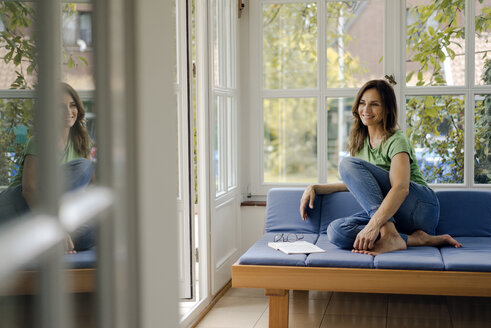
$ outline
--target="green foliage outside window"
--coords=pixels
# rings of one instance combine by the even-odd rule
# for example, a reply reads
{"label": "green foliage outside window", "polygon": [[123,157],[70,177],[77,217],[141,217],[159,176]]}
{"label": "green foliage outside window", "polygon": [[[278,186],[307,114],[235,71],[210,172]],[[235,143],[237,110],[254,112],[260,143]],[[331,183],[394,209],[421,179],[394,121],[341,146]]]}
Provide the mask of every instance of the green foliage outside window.
{"label": "green foliage outside window", "polygon": [[[407,132],[413,146],[422,148],[422,158],[432,157],[434,160],[431,164],[421,163],[421,168],[424,176],[430,183],[464,183],[464,118],[465,104],[463,96],[429,96],[425,97],[412,97],[406,104]],[[458,42],[465,39],[465,28],[456,22],[464,12],[465,0],[439,0],[430,1],[426,4],[410,8],[408,14],[418,18],[407,26],[407,51],[410,61],[416,62],[419,66],[417,70],[407,72],[406,82],[417,76],[417,86],[446,85],[443,62],[446,58],[445,51],[452,60],[458,55],[452,48],[456,45],[465,53],[465,49]],[[491,139],[491,100],[488,94],[483,101],[477,101],[475,109],[475,163],[474,182],[479,183],[491,183],[491,170],[489,150]],[[491,8],[485,7],[475,18],[475,36],[480,37],[491,31]],[[482,79],[485,85],[491,85],[491,60],[486,60]],[[481,51],[482,58],[486,58],[489,50]],[[431,71],[430,78],[426,76]],[[436,21],[438,28],[434,27]]]}
{"label": "green foliage outside window", "polygon": [[[419,96],[411,97],[407,103],[406,109],[407,117],[407,128],[406,132],[414,148],[422,150],[422,158],[419,164],[423,175],[428,183],[463,183],[464,173],[464,118],[465,102],[463,96],[455,95],[449,96]],[[431,159],[428,163],[425,159]]]}
{"label": "green foliage outside window", "polygon": [[[263,6],[263,53],[264,89],[306,89],[318,87],[317,75],[318,67],[318,8],[316,3],[268,4]],[[265,99],[263,108],[264,134],[264,181],[268,183],[300,183],[316,181],[317,171],[317,104],[310,98],[282,98],[280,99]],[[347,23],[356,18],[355,12],[359,2],[327,2],[325,12],[327,23],[326,47],[327,73],[327,84],[328,88],[345,87],[356,87],[359,83],[356,76],[365,73],[361,66],[359,58],[347,51],[348,44],[357,41],[345,31],[345,27],[339,28],[340,21]]]}
{"label": "green foliage outside window", "polygon": [[[475,147],[474,156],[474,183],[485,184],[491,183],[491,101],[491,95],[487,94],[481,99],[476,101],[475,110],[475,138],[474,149]],[[491,60],[487,60],[485,64],[483,75],[482,78],[486,85],[491,85]]]}
{"label": "green foliage outside window", "polygon": [[317,102],[315,98],[283,98],[279,99],[264,99],[264,181],[275,183],[290,183],[315,182],[317,174]]}

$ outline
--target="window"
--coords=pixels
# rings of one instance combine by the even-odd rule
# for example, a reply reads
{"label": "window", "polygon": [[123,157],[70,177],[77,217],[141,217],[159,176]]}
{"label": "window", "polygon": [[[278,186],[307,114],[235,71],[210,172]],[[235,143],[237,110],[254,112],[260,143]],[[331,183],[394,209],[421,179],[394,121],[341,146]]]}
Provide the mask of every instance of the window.
{"label": "window", "polygon": [[68,46],[79,47],[81,51],[85,51],[87,48],[92,46],[92,13],[89,11],[77,11],[73,12],[65,12],[63,15],[63,34],[62,32],[64,46]]}
{"label": "window", "polygon": [[[4,1],[0,5],[0,15],[6,21],[14,21],[10,29],[0,37],[0,54],[3,58],[0,62],[0,121],[0,186],[7,186],[16,175],[18,168],[18,158],[21,153],[27,139],[33,135],[33,127],[34,89],[37,82],[37,65],[34,52],[35,44],[32,35],[35,14],[31,2],[13,2],[9,5]],[[64,3],[62,7],[62,33],[65,46],[62,51],[63,55],[62,76],[61,80],[67,82],[78,91],[86,111],[86,123],[90,137],[95,143],[95,108],[93,98],[94,83],[93,66],[93,50],[80,47],[74,48],[66,47],[67,36],[73,35],[75,40],[84,35],[83,40],[91,41],[87,44],[92,45],[91,36],[92,32],[91,15],[92,5],[84,4]],[[81,7],[85,12],[76,11]],[[92,153],[95,156],[95,147]]]}
{"label": "window", "polygon": [[215,187],[215,195],[220,196],[236,188],[237,184],[236,178],[237,174],[237,126],[236,122],[237,100],[238,92],[236,88],[236,44],[235,40],[236,30],[235,20],[237,16],[235,2],[216,0],[210,4],[213,11],[213,33],[212,56],[213,68],[212,77],[213,85],[212,90],[213,94],[211,107],[213,108],[213,151]]}
{"label": "window", "polygon": [[[18,277],[21,264],[29,269],[38,287],[25,293],[36,293],[40,302],[30,304],[34,296],[26,298],[26,302],[15,302],[14,298],[2,295],[5,300],[0,306],[0,312],[8,311],[12,314],[1,320],[0,326],[15,326],[23,322],[32,326],[36,320],[42,326],[63,326],[63,320],[58,320],[57,312],[72,312],[71,302],[80,299],[70,293],[65,304],[61,304],[59,296],[66,291],[73,293],[60,282],[65,280],[63,253],[65,249],[65,239],[68,233],[81,253],[93,245],[95,225],[102,222],[100,212],[111,206],[112,192],[96,183],[84,190],[83,195],[65,192],[63,187],[64,169],[61,165],[60,154],[62,141],[68,142],[68,137],[63,141],[61,119],[64,113],[60,107],[60,98],[64,93],[59,88],[61,67],[64,63],[67,71],[71,71],[69,79],[62,79],[77,89],[81,86],[76,77],[92,75],[91,68],[81,75],[78,65],[70,65],[70,61],[62,58],[61,42],[52,35],[59,35],[63,28],[60,23],[61,16],[77,6],[73,4],[36,3],[36,9],[32,2],[22,1],[0,1],[0,16],[2,20],[0,39],[0,185],[2,189],[11,184],[9,189],[2,194],[2,209],[0,225],[4,234],[3,243],[9,245],[11,256],[3,256],[4,268],[0,283],[3,288],[22,286],[30,284],[6,280],[5,272]],[[78,94],[85,106],[88,131],[92,140],[84,145],[95,145],[95,121],[93,91],[84,90]],[[39,191],[34,198],[29,198],[20,194],[21,170],[25,179],[28,160],[32,165],[33,184]],[[26,143],[34,135],[36,139],[31,150],[33,155],[21,165],[22,153]],[[81,139],[85,141],[84,122],[78,121],[80,110],[78,107],[74,125],[79,127]],[[92,295],[85,299],[89,316],[95,313],[91,305],[96,301]],[[70,160],[88,155],[83,147],[81,151],[73,150],[77,155],[65,153]],[[95,260],[88,272],[101,267]],[[83,63],[85,59],[80,55],[71,60]],[[81,238],[77,231],[92,229]],[[100,182],[106,177],[102,172],[98,166]],[[11,211],[13,203],[22,205]],[[36,30],[37,22],[44,28]],[[3,197],[10,194],[16,197]],[[22,190],[27,189],[23,183]]]}
{"label": "window", "polygon": [[[479,92],[491,92],[491,88],[485,86],[491,84],[485,73],[490,64],[487,57],[491,50],[488,43],[491,30],[491,1],[475,0],[466,3],[462,1],[446,2],[420,1],[406,1],[406,82],[401,91],[405,94],[406,124],[406,131],[415,149],[421,171],[428,182],[439,184],[453,184],[467,186],[477,186],[491,183],[490,159],[488,155],[490,138],[487,111],[485,99],[490,96]],[[433,87],[440,87],[437,92]]]}
{"label": "window", "polygon": [[268,188],[275,185],[338,181],[337,167],[340,159],[346,155],[345,146],[350,125],[351,103],[358,88],[368,79],[382,76],[383,34],[383,21],[377,18],[384,9],[384,0],[362,1],[257,1],[251,2],[251,12],[257,12],[261,25],[251,21],[251,34],[259,36],[257,51],[261,55],[255,82],[251,86],[260,88],[257,93],[257,108],[262,109],[251,121],[259,123],[258,129],[263,137],[257,145],[262,157],[255,164],[255,182],[252,186],[252,193],[265,194]]}
{"label": "window", "polygon": [[[310,1],[256,0],[251,2],[250,29],[252,48],[259,58],[258,64],[251,58],[251,98],[258,110],[250,115],[262,137],[253,141],[259,154],[252,157],[252,194],[264,195],[270,187],[283,185],[332,182],[338,180],[337,167],[341,157],[347,156],[346,145],[351,123],[351,106],[358,87],[370,79],[382,78],[386,74],[395,76],[398,83],[394,88],[398,97],[400,127],[405,130],[415,148],[422,174],[431,183],[468,187],[491,183],[489,148],[489,126],[491,109],[485,99],[491,98],[491,69],[489,39],[491,31],[491,0],[457,1],[392,1],[384,0],[336,1],[330,0]],[[464,8],[466,2],[470,7]]]}

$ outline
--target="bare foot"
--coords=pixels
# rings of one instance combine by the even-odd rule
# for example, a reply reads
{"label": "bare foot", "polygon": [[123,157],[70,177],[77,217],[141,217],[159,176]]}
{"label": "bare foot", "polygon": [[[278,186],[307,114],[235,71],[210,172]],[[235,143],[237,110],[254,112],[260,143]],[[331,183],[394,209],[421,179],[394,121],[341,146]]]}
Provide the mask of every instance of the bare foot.
{"label": "bare foot", "polygon": [[421,230],[417,230],[408,236],[408,246],[434,246],[451,245],[457,248],[462,247],[462,244],[455,240],[454,238],[447,234],[434,236],[430,235],[425,232]]}
{"label": "bare foot", "polygon": [[407,248],[405,241],[401,238],[399,234],[384,234],[386,235],[381,235],[380,239],[376,242],[371,250],[358,250],[354,249],[352,252],[371,255],[375,256],[379,254],[395,251],[408,249]]}

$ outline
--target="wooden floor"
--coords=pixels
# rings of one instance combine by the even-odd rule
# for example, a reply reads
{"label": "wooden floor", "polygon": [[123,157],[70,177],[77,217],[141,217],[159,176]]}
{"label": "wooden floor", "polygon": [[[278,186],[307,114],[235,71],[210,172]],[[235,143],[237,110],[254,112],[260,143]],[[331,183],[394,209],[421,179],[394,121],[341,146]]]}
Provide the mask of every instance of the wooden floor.
{"label": "wooden floor", "polygon": [[[433,328],[472,328],[491,327],[491,298],[406,295],[338,293],[311,291],[290,291],[290,308],[289,317],[290,327],[297,327],[306,328],[310,327],[363,328],[422,328],[426,327]],[[264,296],[264,289],[245,289],[231,288],[198,325],[201,328],[235,327],[244,328],[258,328],[268,327],[268,298]]]}

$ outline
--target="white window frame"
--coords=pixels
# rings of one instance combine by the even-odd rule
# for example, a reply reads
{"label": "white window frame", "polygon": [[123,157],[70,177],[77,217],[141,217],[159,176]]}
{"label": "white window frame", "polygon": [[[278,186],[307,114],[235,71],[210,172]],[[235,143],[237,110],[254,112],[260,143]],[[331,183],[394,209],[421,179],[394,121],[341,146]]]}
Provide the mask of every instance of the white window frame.
{"label": "white window frame", "polygon": [[[279,3],[283,4],[317,2],[318,8],[318,54],[323,54],[325,47],[326,20],[325,15],[326,1],[318,0],[249,0],[249,32],[250,38],[249,57],[250,77],[249,84],[251,132],[248,136],[251,144],[249,164],[250,168],[250,185],[247,189],[247,193],[256,196],[264,196],[273,187],[304,186],[308,184],[276,183],[267,183],[263,182],[264,174],[264,166],[263,99],[268,98],[317,97],[317,130],[318,146],[317,150],[318,176],[318,183],[325,183],[327,179],[327,147],[327,122],[326,97],[355,97],[358,89],[354,88],[326,88],[326,78],[322,72],[326,72],[326,57],[321,55],[318,58],[318,87],[314,89],[290,90],[263,90],[262,39],[262,4]],[[491,189],[491,185],[478,185],[473,182],[474,160],[473,142],[474,96],[478,94],[491,94],[491,86],[474,86],[474,34],[475,0],[466,0],[466,70],[467,74],[465,86],[433,87],[407,87],[405,83],[405,30],[406,0],[384,0],[383,24],[383,74],[393,75],[398,83],[394,88],[398,99],[399,115],[399,124],[402,130],[406,127],[405,111],[405,97],[415,95],[426,95],[457,94],[465,96],[465,170],[464,184],[429,184],[436,189],[460,188],[469,189]]]}

